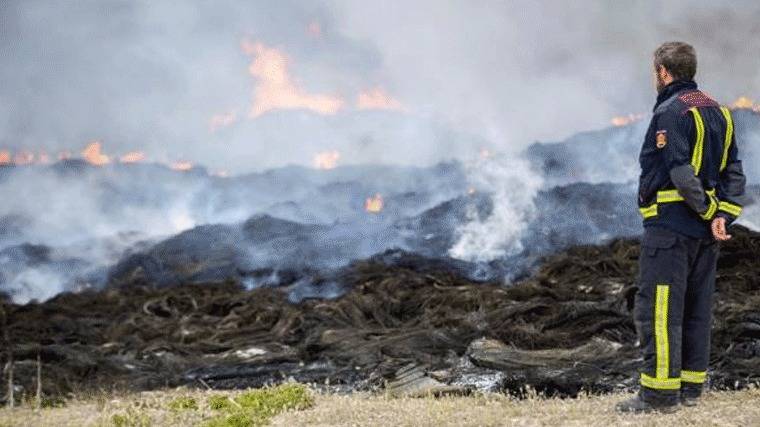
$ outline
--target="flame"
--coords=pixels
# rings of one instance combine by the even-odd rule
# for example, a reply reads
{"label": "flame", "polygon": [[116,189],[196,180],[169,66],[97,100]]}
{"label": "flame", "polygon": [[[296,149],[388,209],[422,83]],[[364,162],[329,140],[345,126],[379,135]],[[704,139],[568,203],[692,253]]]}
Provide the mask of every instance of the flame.
{"label": "flame", "polygon": [[340,158],[340,153],[335,150],[330,151],[326,151],[318,153],[314,158],[313,163],[315,168],[325,170],[334,169],[337,165],[337,163]]}
{"label": "flame", "polygon": [[61,160],[66,160],[71,158],[72,157],[71,152],[67,151],[63,151],[58,154],[58,159]]}
{"label": "flame", "polygon": [[365,202],[365,211],[372,213],[378,213],[383,210],[384,205],[384,201],[382,195],[378,193],[371,197],[367,198]]}
{"label": "flame", "polygon": [[0,166],[8,165],[11,164],[12,159],[11,156],[10,152],[6,150],[0,150]]}
{"label": "flame", "polygon": [[645,117],[645,113],[631,113],[625,116],[616,116],[611,119],[611,125],[619,127],[628,125],[641,120]]}
{"label": "flame", "polygon": [[364,91],[358,94],[357,101],[357,108],[361,110],[375,109],[382,110],[390,110],[403,111],[404,108],[400,102],[388,94],[385,90],[380,87],[375,87],[375,88]]}
{"label": "flame", "polygon": [[191,162],[187,161],[179,161],[172,163],[170,166],[171,169],[177,171],[188,171],[192,169],[193,168],[193,164]]}
{"label": "flame", "polygon": [[749,109],[755,112],[760,113],[760,104],[756,104],[753,100],[745,96],[741,96],[736,100],[734,102],[731,106],[732,109]]}
{"label": "flame", "polygon": [[476,193],[476,189],[473,187],[469,187],[467,191],[467,194],[471,195]]}
{"label": "flame", "polygon": [[485,148],[481,148],[479,152],[479,154],[482,159],[486,159],[491,157],[493,154],[489,149]]}
{"label": "flame", "polygon": [[247,40],[243,40],[240,45],[245,53],[255,58],[249,67],[249,72],[257,81],[254,92],[253,104],[249,114],[253,119],[269,111],[281,109],[307,109],[322,114],[334,114],[343,107],[344,102],[341,98],[328,95],[310,94],[296,84],[292,79],[288,71],[288,57],[277,49],[267,47],[261,43],[253,43]]}
{"label": "flame", "polygon": [[213,132],[217,131],[218,129],[225,128],[231,125],[236,122],[238,118],[236,110],[231,110],[225,113],[216,114],[212,116],[209,122],[210,131]]}
{"label": "flame", "polygon": [[110,163],[110,158],[107,156],[101,153],[101,143],[98,141],[94,141],[88,145],[81,153],[84,159],[89,163],[93,165],[100,166]]}
{"label": "flame", "polygon": [[133,151],[127,153],[123,155],[119,158],[120,163],[135,163],[143,161],[146,159],[146,155],[140,151]]}

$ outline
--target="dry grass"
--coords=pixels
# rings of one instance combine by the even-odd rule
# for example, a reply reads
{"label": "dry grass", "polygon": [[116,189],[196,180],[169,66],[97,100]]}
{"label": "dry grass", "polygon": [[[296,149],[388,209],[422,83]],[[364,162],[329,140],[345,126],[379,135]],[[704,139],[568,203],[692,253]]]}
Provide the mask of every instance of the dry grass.
{"label": "dry grass", "polygon": [[[592,425],[615,426],[677,426],[684,425],[741,426],[760,425],[760,390],[755,389],[738,392],[715,392],[707,394],[698,408],[683,408],[674,414],[654,415],[621,416],[615,413],[614,404],[628,395],[594,396],[568,400],[534,398],[518,401],[499,395],[413,399],[396,399],[378,395],[356,394],[345,396],[315,393],[315,405],[308,409],[287,411],[271,419],[271,425],[280,426],[365,426],[499,426],[503,425],[526,426],[588,426]],[[222,394],[232,398],[239,397],[243,392],[221,392],[178,389],[168,391],[150,392],[114,397],[90,397],[67,402],[66,406],[35,411],[28,406],[12,410],[0,409],[0,426],[117,426],[179,426],[202,425],[219,416],[219,411],[210,408]]]}

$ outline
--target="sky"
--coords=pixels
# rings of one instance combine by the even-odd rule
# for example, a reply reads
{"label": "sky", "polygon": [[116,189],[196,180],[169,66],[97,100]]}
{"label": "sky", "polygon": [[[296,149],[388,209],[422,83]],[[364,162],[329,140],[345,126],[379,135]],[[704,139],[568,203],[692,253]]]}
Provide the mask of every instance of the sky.
{"label": "sky", "polygon": [[760,100],[760,3],[753,1],[494,1],[390,0],[379,2],[348,0],[212,1],[84,0],[79,2],[3,0],[0,4],[0,160],[4,151],[13,159],[23,152],[53,159],[62,151],[76,157],[93,141],[110,161],[142,159],[169,163],[191,162],[221,173],[243,173],[291,164],[311,166],[375,162],[422,165],[476,155],[483,150],[514,152],[536,141],[556,141],[580,131],[609,126],[612,117],[649,112],[655,95],[651,79],[651,54],[658,44],[672,40],[688,41],[698,50],[698,83],[720,102],[729,103],[741,95]]}

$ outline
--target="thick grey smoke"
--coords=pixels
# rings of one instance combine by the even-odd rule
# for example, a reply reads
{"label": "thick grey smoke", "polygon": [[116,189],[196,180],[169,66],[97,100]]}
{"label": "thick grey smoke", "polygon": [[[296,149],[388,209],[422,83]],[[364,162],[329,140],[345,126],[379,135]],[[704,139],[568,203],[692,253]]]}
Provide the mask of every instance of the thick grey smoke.
{"label": "thick grey smoke", "polygon": [[[423,164],[474,153],[483,146],[503,150],[606,125],[612,116],[648,111],[651,105],[650,56],[657,43],[676,38],[694,43],[700,55],[699,81],[718,99],[728,103],[739,95],[760,96],[760,26],[760,4],[753,1],[696,2],[522,1],[448,1],[418,0],[413,2],[297,1],[198,1],[194,2],[112,1],[59,2],[7,0],[0,3],[0,148],[80,151],[88,141],[99,138],[110,155],[143,149],[151,159],[166,161],[185,159],[234,173],[294,163],[310,165],[316,152],[340,150],[342,163],[382,162]],[[240,50],[243,39],[273,47],[288,56],[290,74],[305,92],[340,97],[346,102],[335,116],[285,108],[248,119],[257,79],[247,72],[253,58]],[[357,110],[357,93],[379,87],[402,104],[404,111]],[[210,132],[210,119],[215,115],[236,117],[228,127]]]}

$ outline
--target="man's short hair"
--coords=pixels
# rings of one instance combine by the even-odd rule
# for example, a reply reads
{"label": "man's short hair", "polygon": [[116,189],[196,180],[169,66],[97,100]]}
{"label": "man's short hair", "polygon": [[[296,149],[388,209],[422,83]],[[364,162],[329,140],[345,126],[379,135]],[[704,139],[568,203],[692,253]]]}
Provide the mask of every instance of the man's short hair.
{"label": "man's short hair", "polygon": [[656,71],[661,65],[673,76],[674,80],[693,80],[696,73],[697,64],[696,52],[692,45],[682,42],[666,42],[656,49],[654,53],[654,64]]}

